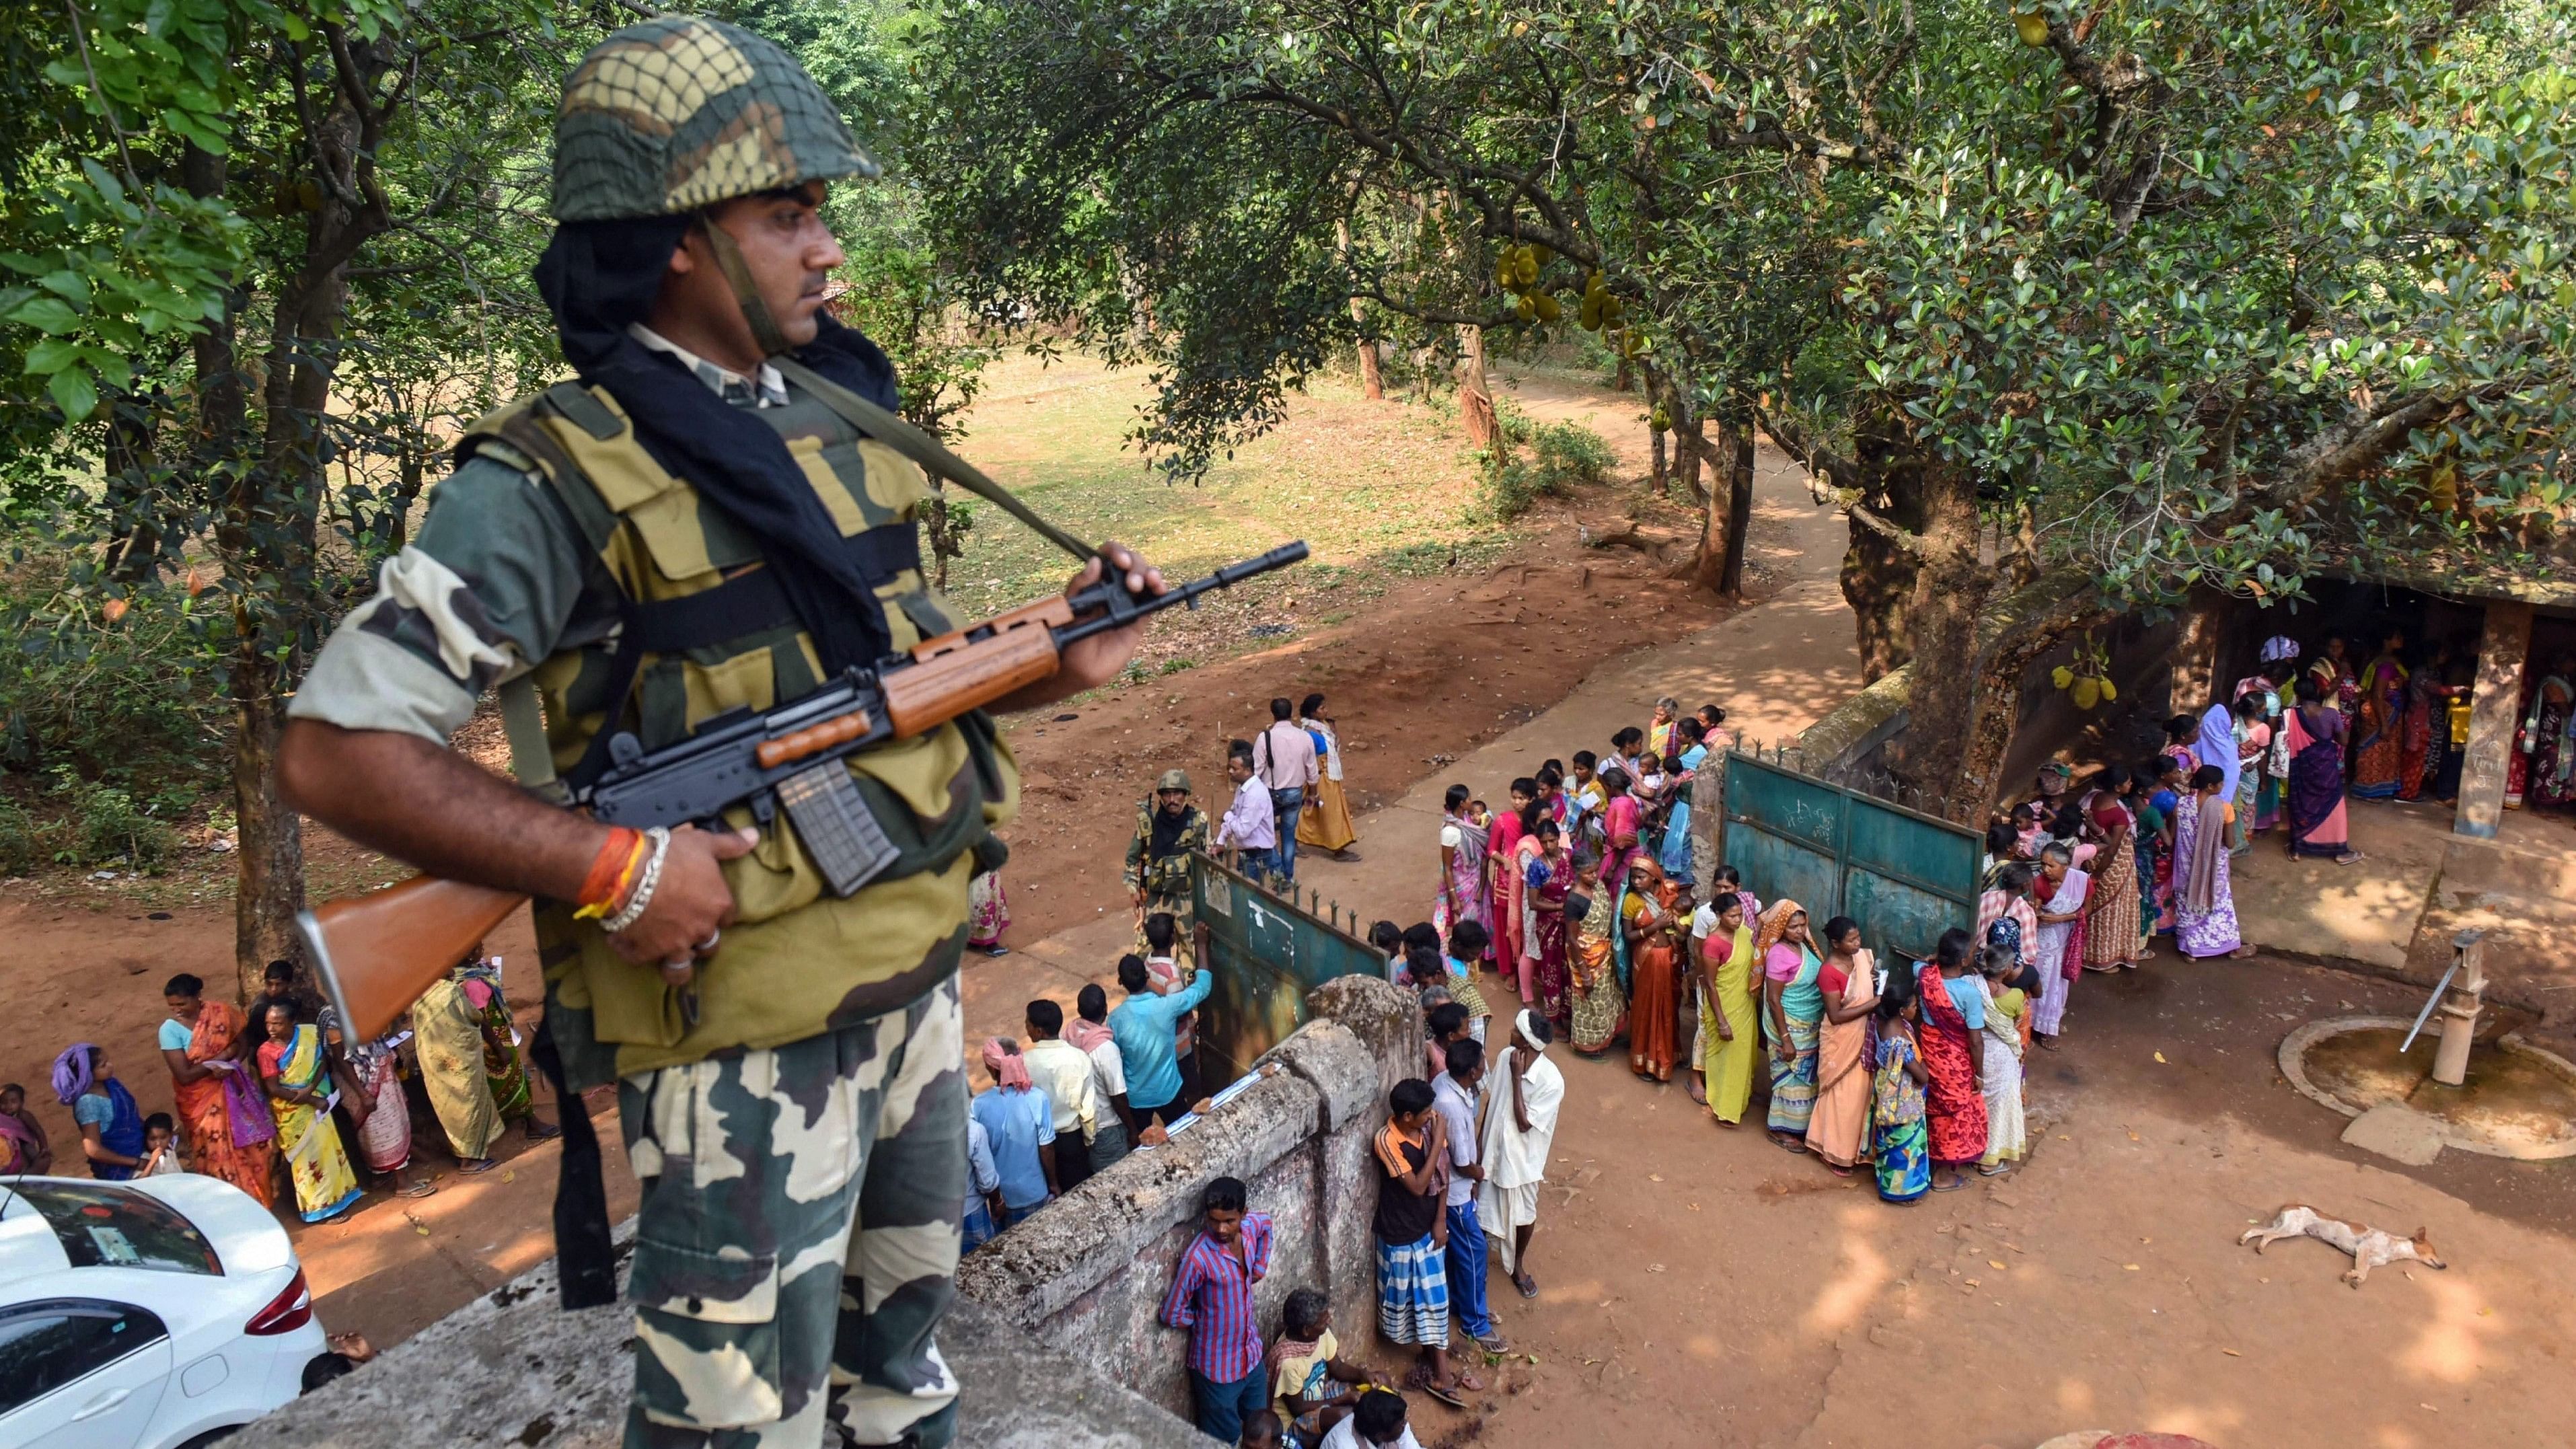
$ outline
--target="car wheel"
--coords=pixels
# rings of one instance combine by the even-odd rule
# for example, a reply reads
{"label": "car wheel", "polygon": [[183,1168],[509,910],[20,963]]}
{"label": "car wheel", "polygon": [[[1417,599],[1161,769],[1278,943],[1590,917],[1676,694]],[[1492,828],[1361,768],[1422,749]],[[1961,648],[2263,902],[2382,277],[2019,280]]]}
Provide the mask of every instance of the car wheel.
{"label": "car wheel", "polygon": [[234,1436],[242,1426],[232,1425],[213,1429],[185,1441],[177,1449],[202,1449]]}

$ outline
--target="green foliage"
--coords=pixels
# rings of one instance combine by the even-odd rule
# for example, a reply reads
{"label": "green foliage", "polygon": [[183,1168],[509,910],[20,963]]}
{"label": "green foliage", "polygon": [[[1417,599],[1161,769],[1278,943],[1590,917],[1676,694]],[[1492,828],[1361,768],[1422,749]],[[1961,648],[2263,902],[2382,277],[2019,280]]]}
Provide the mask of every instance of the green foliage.
{"label": "green foliage", "polygon": [[54,791],[68,806],[67,818],[52,832],[62,843],[53,855],[57,863],[87,866],[125,864],[142,871],[156,871],[177,843],[169,823],[157,816],[158,805],[140,803],[129,790],[101,783],[82,781],[66,767],[58,771]]}
{"label": "green foliage", "polygon": [[5,796],[0,796],[0,876],[24,875],[49,862],[51,854],[36,816],[18,802]]}
{"label": "green foliage", "polygon": [[1590,428],[1571,422],[1540,424],[1507,400],[1497,400],[1497,446],[1479,454],[1484,509],[1497,522],[1510,522],[1528,511],[1540,498],[1568,496],[1575,487],[1600,483],[1617,459],[1609,444]]}
{"label": "green foliage", "polygon": [[229,615],[197,609],[182,591],[131,606],[113,624],[65,595],[60,567],[23,566],[0,587],[0,615],[20,622],[19,646],[0,658],[0,766],[30,774],[68,769],[83,778],[151,789],[208,778],[218,769],[228,714],[220,689],[221,662],[231,636]]}

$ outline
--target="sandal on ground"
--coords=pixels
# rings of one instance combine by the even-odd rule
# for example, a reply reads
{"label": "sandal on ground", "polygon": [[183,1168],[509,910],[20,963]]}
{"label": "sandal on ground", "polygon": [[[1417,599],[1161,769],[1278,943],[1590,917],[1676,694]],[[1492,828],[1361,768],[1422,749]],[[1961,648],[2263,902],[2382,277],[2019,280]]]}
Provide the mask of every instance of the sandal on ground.
{"label": "sandal on ground", "polygon": [[420,1198],[432,1195],[438,1190],[433,1182],[413,1182],[400,1189],[395,1195],[404,1198]]}
{"label": "sandal on ground", "polygon": [[463,1174],[477,1174],[490,1172],[501,1165],[498,1158],[487,1158],[468,1159],[460,1161],[458,1171]]}
{"label": "sandal on ground", "polygon": [[1784,1136],[1774,1133],[1769,1139],[1775,1145],[1789,1151],[1802,1154],[1807,1151],[1806,1144],[1802,1138]]}
{"label": "sandal on ground", "polygon": [[1489,1354],[1500,1355],[1510,1352],[1510,1344],[1502,1335],[1496,1333],[1474,1339],[1479,1349]]}
{"label": "sandal on ground", "polygon": [[563,1130],[560,1124],[540,1124],[532,1118],[527,1120],[525,1127],[527,1139],[532,1142],[540,1142],[553,1140],[562,1136]]}
{"label": "sandal on ground", "polygon": [[1934,1192],[1947,1192],[1961,1190],[1968,1186],[1967,1178],[1963,1175],[1945,1184],[1937,1180],[1932,1183],[1930,1190]]}
{"label": "sandal on ground", "polygon": [[1484,1391],[1485,1385],[1471,1371],[1462,1367],[1454,1370],[1453,1383],[1455,1389],[1463,1393],[1478,1393]]}
{"label": "sandal on ground", "polygon": [[1427,1380],[1418,1386],[1421,1392],[1453,1408],[1463,1410],[1468,1407],[1467,1401],[1459,1394],[1457,1382],[1446,1386]]}
{"label": "sandal on ground", "polygon": [[1996,1163],[1998,1164],[1980,1165],[1977,1170],[1981,1176],[1992,1177],[2002,1177],[2012,1170],[2009,1164]]}
{"label": "sandal on ground", "polygon": [[1525,1299],[1536,1299],[1539,1295],[1539,1287],[1534,1278],[1525,1273],[1514,1275],[1513,1280],[1516,1288]]}

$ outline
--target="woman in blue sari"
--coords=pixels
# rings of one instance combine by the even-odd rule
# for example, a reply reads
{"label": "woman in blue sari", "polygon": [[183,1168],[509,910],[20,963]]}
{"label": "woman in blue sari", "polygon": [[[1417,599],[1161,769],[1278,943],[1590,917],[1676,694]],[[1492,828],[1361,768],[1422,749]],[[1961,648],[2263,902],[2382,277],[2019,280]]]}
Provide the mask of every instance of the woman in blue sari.
{"label": "woman in blue sari", "polygon": [[60,1053],[53,1066],[52,1084],[60,1103],[72,1108],[82,1139],[82,1149],[94,1178],[115,1181],[132,1179],[141,1161],[146,1134],[135,1098],[115,1076],[102,1048],[84,1041]]}
{"label": "woman in blue sari", "polygon": [[1676,736],[1687,746],[1677,756],[1683,773],[1667,786],[1672,802],[1657,859],[1668,876],[1689,885],[1696,881],[1690,830],[1692,814],[1690,800],[1694,775],[1711,754],[1705,742],[1705,727],[1695,718],[1685,718],[1676,723]]}

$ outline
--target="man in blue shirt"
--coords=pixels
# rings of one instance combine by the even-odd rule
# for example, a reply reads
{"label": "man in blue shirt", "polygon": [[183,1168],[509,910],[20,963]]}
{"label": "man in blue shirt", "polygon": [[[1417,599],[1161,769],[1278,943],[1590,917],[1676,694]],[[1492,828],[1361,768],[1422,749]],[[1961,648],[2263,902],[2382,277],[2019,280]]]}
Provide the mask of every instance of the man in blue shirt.
{"label": "man in blue shirt", "polygon": [[983,1125],[988,1136],[1005,1212],[1001,1228],[1016,1225],[1050,1200],[1058,1191],[1052,1154],[1041,1150],[1054,1141],[1052,1106],[1044,1092],[1035,1089],[1017,1044],[1006,1038],[994,1038],[984,1044],[982,1059],[997,1083],[993,1089],[975,1096],[970,1103],[970,1117]]}
{"label": "man in blue shirt", "polygon": [[1175,1031],[1178,1018],[1200,1005],[1211,992],[1212,973],[1200,969],[1188,986],[1170,995],[1154,995],[1142,960],[1131,955],[1120,962],[1120,984],[1130,994],[1109,1016],[1108,1023],[1126,1066],[1129,1104],[1140,1121],[1154,1120],[1167,1125],[1186,1113],[1189,1104],[1178,1102],[1182,1081],[1175,1050]]}

